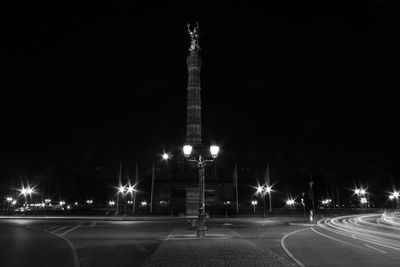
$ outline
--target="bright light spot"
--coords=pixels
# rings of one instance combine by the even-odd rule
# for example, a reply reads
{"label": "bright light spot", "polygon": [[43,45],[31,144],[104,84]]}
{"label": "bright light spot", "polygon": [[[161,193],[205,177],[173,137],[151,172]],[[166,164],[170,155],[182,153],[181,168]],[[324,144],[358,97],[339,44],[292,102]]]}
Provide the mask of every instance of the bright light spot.
{"label": "bright light spot", "polygon": [[33,189],[29,187],[26,189],[26,191],[28,194],[32,194],[33,193]]}
{"label": "bright light spot", "polygon": [[365,189],[361,189],[360,192],[361,195],[365,195],[366,194],[366,190]]}
{"label": "bright light spot", "polygon": [[266,186],[265,189],[266,192],[269,193],[272,191],[272,187],[270,186]]}
{"label": "bright light spot", "polygon": [[147,206],[147,202],[146,201],[142,201],[141,204],[141,206],[145,206],[143,207]]}
{"label": "bright light spot", "polygon": [[394,198],[394,195],[390,195],[389,198],[391,200],[395,199]]}
{"label": "bright light spot", "polygon": [[87,200],[87,202],[86,200],[87,204],[92,204],[93,202],[93,200]]}
{"label": "bright light spot", "polygon": [[357,187],[354,191],[355,194],[359,195],[360,193],[360,189],[357,189]]}
{"label": "bright light spot", "polygon": [[113,201],[109,201],[109,205],[112,206],[116,203]]}
{"label": "bright light spot", "polygon": [[393,193],[394,198],[398,198],[400,194],[400,193],[396,191],[396,192]]}
{"label": "bright light spot", "polygon": [[258,185],[257,188],[257,192],[256,190],[257,194],[258,194],[262,193],[264,188],[263,186]]}
{"label": "bright light spot", "polygon": [[6,200],[7,201],[9,202],[13,201],[13,198],[11,197],[7,197]]}
{"label": "bright light spot", "polygon": [[255,200],[254,199],[251,203],[253,204],[251,205],[257,205],[257,201]]}
{"label": "bright light spot", "polygon": [[15,200],[14,200],[10,203],[13,205],[14,205],[18,202]]}
{"label": "bright light spot", "polygon": [[364,197],[363,198],[362,197],[360,201],[362,204],[366,204],[367,203],[367,199]]}
{"label": "bright light spot", "polygon": [[78,202],[73,203],[75,204],[76,207],[78,204]]}
{"label": "bright light spot", "polygon": [[169,159],[169,155],[166,153],[164,153],[163,156],[162,156],[164,160],[168,160]]}
{"label": "bright light spot", "polygon": [[67,206],[68,211],[71,207],[70,205],[67,205]]}
{"label": "bright light spot", "polygon": [[51,201],[51,199],[47,198],[46,200],[45,198],[45,203],[50,203]]}
{"label": "bright light spot", "polygon": [[65,201],[59,201],[59,205],[62,206],[65,204]]}
{"label": "bright light spot", "polygon": [[135,190],[134,186],[129,185],[127,189],[128,192],[131,193],[135,191]]}
{"label": "bright light spot", "polygon": [[213,145],[211,146],[210,147],[210,151],[213,158],[216,158],[219,152],[219,146]]}
{"label": "bright light spot", "polygon": [[286,203],[286,204],[290,206],[295,204],[295,201],[292,199],[288,199]]}
{"label": "bright light spot", "polygon": [[190,145],[185,145],[183,148],[183,152],[185,157],[189,157],[192,151],[192,146]]}
{"label": "bright light spot", "polygon": [[120,186],[118,189],[118,193],[124,193],[125,189],[125,187],[124,186]]}

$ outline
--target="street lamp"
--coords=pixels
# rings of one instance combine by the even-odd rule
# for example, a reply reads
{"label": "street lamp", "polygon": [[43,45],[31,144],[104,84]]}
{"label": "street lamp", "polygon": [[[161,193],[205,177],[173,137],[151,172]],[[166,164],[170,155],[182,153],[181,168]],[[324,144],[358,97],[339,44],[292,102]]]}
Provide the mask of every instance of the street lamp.
{"label": "street lamp", "polygon": [[272,186],[268,185],[262,185],[264,186],[258,185],[257,188],[256,194],[262,195],[264,203],[263,210],[264,208],[264,212],[263,216],[265,217],[266,216],[265,211],[265,205],[266,207],[265,200],[265,195],[268,194],[269,196],[269,212],[272,213],[271,195],[272,190]]}
{"label": "street lamp", "polygon": [[294,200],[290,198],[290,199],[287,200],[286,203],[288,206],[293,207],[295,203],[295,201]]}
{"label": "street lamp", "polygon": [[117,195],[116,210],[115,214],[118,214],[119,210],[119,195],[121,194],[123,195],[125,191],[126,187],[125,189],[125,186],[119,185],[119,187],[117,187]]}
{"label": "street lamp", "polygon": [[193,162],[197,164],[197,167],[199,171],[199,208],[198,217],[197,232],[197,236],[201,238],[205,236],[205,232],[206,228],[205,223],[205,179],[204,168],[216,159],[218,155],[219,151],[219,147],[215,145],[210,146],[210,151],[212,159],[204,159],[202,155],[198,155],[198,159],[192,159],[190,158],[193,148],[191,145],[184,145],[183,150],[184,155],[188,160],[189,162]]}
{"label": "street lamp", "polygon": [[256,200],[252,200],[251,203],[253,206],[253,211],[255,214],[257,202]]}
{"label": "street lamp", "polygon": [[396,209],[399,209],[400,192],[396,191],[395,191],[388,197],[392,200],[394,199],[396,202]]}
{"label": "street lamp", "polygon": [[164,160],[168,160],[169,158],[169,157],[168,153],[164,153],[162,156],[162,157]]}

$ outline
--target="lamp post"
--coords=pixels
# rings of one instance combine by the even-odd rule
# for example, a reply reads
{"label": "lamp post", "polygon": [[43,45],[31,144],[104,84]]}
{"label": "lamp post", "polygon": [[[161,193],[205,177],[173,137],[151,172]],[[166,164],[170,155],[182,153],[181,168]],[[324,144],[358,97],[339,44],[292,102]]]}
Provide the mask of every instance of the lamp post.
{"label": "lamp post", "polygon": [[252,200],[251,203],[253,206],[253,211],[255,214],[257,202],[256,200]]}
{"label": "lamp post", "polygon": [[399,209],[400,196],[400,192],[395,191],[388,197],[392,200],[395,200],[396,204],[396,209]]}
{"label": "lamp post", "polygon": [[119,210],[119,195],[121,194],[123,195],[125,191],[125,187],[121,185],[116,189],[118,189],[117,194],[116,210],[115,214],[118,214]]}
{"label": "lamp post", "polygon": [[267,193],[269,196],[269,212],[272,213],[271,196],[272,186],[268,185],[264,185],[262,186],[258,185],[256,193],[261,195],[263,199],[263,214],[264,218],[266,215],[265,206],[266,208],[265,197]]}
{"label": "lamp post", "polygon": [[183,150],[184,155],[188,160],[189,162],[193,162],[197,164],[197,167],[199,171],[199,208],[198,217],[197,232],[197,236],[201,238],[205,236],[206,227],[205,224],[205,174],[204,176],[205,167],[215,160],[219,152],[219,147],[215,145],[210,146],[210,152],[213,159],[204,159],[202,155],[198,155],[198,158],[190,158],[193,148],[191,145],[184,145]]}

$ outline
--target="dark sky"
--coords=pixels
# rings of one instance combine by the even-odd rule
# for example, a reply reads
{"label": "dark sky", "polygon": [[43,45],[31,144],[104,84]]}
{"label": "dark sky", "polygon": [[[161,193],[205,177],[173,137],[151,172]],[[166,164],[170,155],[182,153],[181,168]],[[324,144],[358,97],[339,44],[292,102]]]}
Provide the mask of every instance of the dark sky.
{"label": "dark sky", "polygon": [[2,88],[0,109],[2,138],[1,145],[2,179],[9,179],[17,171],[56,166],[112,165],[121,160],[128,162],[151,160],[164,149],[170,150],[183,143],[185,135],[187,69],[186,65],[189,43],[185,23],[200,20],[203,65],[202,72],[203,132],[205,140],[219,143],[226,161],[231,165],[237,160],[243,165],[262,170],[268,160],[281,171],[302,168],[309,170],[324,169],[339,173],[375,168],[385,173],[399,173],[400,104],[394,86],[395,55],[398,51],[396,13],[390,2],[382,0],[355,4],[349,1],[324,3],[271,4],[264,7],[227,4],[202,6],[198,1],[188,5],[154,4],[118,4],[103,6],[95,4],[77,7],[37,3],[9,7],[4,42],[8,46],[3,52],[7,55],[5,78]]}

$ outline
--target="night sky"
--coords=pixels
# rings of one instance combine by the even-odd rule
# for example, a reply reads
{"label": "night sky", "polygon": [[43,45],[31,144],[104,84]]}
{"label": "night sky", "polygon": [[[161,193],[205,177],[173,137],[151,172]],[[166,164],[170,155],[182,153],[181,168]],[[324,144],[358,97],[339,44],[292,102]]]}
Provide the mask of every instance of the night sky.
{"label": "night sky", "polygon": [[[32,3],[26,6],[10,6],[2,38],[7,47],[3,52],[7,59],[2,65],[7,68],[2,88],[0,111],[2,137],[0,145],[0,181],[8,186],[11,180],[19,181],[23,177],[47,175],[53,170],[65,178],[48,178],[47,182],[69,181],[71,172],[78,177],[113,178],[119,161],[132,168],[137,160],[145,171],[162,151],[172,151],[183,144],[185,136],[187,68],[186,61],[190,41],[186,31],[186,23],[199,21],[201,30],[203,133],[204,143],[216,142],[222,147],[220,176],[230,178],[235,160],[241,169],[254,169],[257,177],[262,177],[266,162],[270,162],[272,172],[284,184],[304,182],[309,173],[327,173],[328,180],[351,183],[360,179],[383,185],[382,191],[391,189],[389,185],[399,183],[400,175],[400,107],[394,84],[395,55],[399,47],[395,19],[397,14],[388,0],[354,3],[337,1],[328,3],[271,5],[265,7],[227,4],[202,6],[198,3],[177,5],[167,4],[129,4],[70,6]],[[105,174],[99,170],[113,170]]]}

